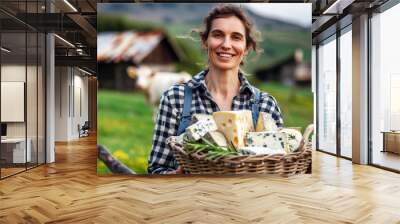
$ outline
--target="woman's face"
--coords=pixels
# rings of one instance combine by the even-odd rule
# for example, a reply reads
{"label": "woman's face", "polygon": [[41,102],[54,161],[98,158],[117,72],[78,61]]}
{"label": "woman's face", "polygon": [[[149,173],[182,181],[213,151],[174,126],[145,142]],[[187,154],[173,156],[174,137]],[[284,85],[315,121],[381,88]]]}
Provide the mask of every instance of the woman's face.
{"label": "woman's face", "polygon": [[210,65],[221,70],[229,70],[238,68],[243,59],[243,57],[247,55],[248,51],[246,44],[246,37],[245,28],[241,20],[234,16],[229,17],[213,19],[209,34],[206,41],[203,43],[205,48],[207,49],[209,60]]}

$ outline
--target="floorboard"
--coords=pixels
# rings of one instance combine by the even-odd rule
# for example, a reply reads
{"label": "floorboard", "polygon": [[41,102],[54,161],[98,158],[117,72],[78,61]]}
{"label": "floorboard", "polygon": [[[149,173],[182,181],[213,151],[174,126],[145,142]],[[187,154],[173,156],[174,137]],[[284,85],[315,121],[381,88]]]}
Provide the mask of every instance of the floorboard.
{"label": "floorboard", "polygon": [[353,164],[347,160],[337,158],[320,152],[313,152],[313,174],[287,178],[271,176],[209,177],[170,177],[155,178],[131,176],[110,176],[100,177],[96,175],[96,138],[92,136],[77,141],[56,145],[56,163],[45,165],[0,181],[0,223],[211,223],[375,223],[400,223],[400,175],[373,167]]}

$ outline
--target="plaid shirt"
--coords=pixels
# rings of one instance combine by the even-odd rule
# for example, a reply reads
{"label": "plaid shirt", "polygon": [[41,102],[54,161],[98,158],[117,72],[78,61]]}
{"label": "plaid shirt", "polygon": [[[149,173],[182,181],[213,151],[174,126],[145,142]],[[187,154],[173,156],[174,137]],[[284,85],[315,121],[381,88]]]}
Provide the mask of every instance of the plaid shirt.
{"label": "plaid shirt", "polygon": [[[166,142],[167,137],[177,135],[179,124],[183,110],[184,98],[184,84],[175,84],[168,89],[161,97],[158,115],[157,116],[153,139],[152,150],[149,159],[148,172],[154,174],[164,174],[169,171],[173,171],[177,169],[179,165],[175,159],[173,154]],[[188,85],[192,88],[192,97],[191,114],[211,114],[219,110],[218,105],[212,100],[212,96],[207,89],[205,82],[205,77],[208,71],[203,71],[198,74],[188,81]],[[233,98],[232,110],[251,110],[251,106],[250,101],[255,93],[252,86],[247,80],[241,72],[239,74],[240,85],[239,94]],[[271,113],[278,127],[283,127],[283,122],[282,115],[279,107],[274,97],[265,92],[261,92],[259,107],[259,111]]]}

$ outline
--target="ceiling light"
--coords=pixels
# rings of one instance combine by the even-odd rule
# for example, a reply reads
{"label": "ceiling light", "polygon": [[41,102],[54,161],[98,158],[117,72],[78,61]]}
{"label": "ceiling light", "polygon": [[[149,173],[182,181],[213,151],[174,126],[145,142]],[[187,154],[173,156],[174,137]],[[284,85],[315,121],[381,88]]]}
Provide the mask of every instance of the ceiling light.
{"label": "ceiling light", "polygon": [[77,48],[76,51],[78,54],[79,55],[84,55],[83,49],[79,48]]}
{"label": "ceiling light", "polygon": [[0,48],[2,52],[3,51],[7,53],[10,53],[12,51],[6,48],[2,47]]}
{"label": "ceiling light", "polygon": [[69,2],[67,1],[69,0],[64,0],[64,1],[73,11],[78,12],[78,10]]}
{"label": "ceiling light", "polygon": [[74,45],[65,39],[60,36],[56,34],[53,35],[65,43],[73,48],[75,48],[75,45]]}

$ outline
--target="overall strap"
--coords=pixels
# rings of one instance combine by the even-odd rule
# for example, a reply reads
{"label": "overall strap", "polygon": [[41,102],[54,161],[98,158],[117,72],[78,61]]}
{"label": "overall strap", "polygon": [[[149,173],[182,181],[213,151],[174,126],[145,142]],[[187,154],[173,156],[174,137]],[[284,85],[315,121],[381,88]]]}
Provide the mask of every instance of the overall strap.
{"label": "overall strap", "polygon": [[189,125],[191,120],[191,116],[190,112],[192,100],[192,88],[185,84],[184,89],[184,103],[182,115],[177,134],[178,135],[182,134]]}
{"label": "overall strap", "polygon": [[253,88],[255,95],[254,99],[252,99],[252,103],[251,106],[253,122],[254,128],[256,128],[258,116],[259,114],[259,104],[261,96],[261,95],[260,91],[256,88]]}

